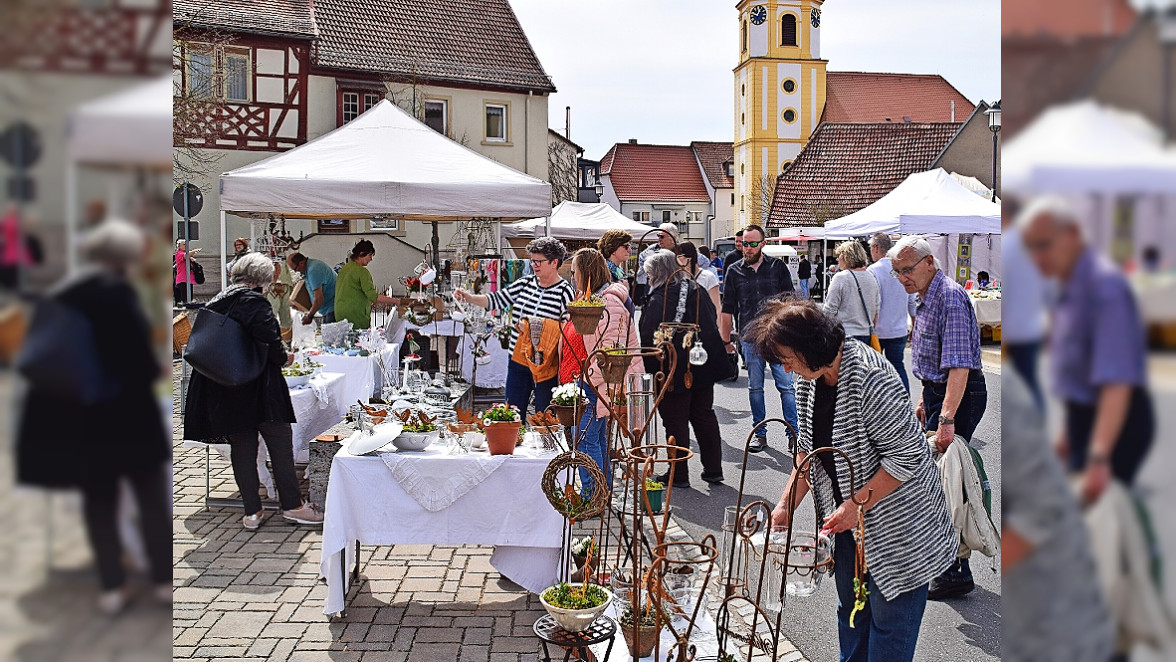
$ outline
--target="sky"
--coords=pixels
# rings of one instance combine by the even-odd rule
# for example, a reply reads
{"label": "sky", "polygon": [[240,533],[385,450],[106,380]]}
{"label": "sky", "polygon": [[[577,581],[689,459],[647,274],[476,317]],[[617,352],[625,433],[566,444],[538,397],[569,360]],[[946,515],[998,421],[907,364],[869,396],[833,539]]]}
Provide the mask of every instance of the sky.
{"label": "sky", "polygon": [[[540,60],[558,90],[549,100],[549,127],[563,133],[566,106],[571,106],[571,139],[585,149],[585,158],[598,159],[615,143],[635,138],[641,143],[686,145],[693,140],[731,141],[733,136],[733,70],[738,63],[738,14],[733,0],[511,0],[512,6]],[[1000,0],[827,0],[822,7],[822,58],[829,60],[828,70],[941,74],[973,102],[1000,98]]]}

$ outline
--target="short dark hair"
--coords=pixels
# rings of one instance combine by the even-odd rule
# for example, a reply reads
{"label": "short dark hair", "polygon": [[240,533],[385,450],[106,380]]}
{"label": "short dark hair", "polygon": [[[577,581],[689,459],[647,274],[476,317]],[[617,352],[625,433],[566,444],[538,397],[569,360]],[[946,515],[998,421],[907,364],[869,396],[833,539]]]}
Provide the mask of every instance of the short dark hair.
{"label": "short dark hair", "polygon": [[745,233],[751,231],[758,231],[761,235],[761,237],[766,238],[766,234],[764,230],[760,225],[756,224],[750,224],[745,226],[743,230]]}
{"label": "short dark hair", "polygon": [[287,258],[292,264],[296,265],[300,264],[308,258],[306,256],[299,252],[295,252],[291,254]]}
{"label": "short dark hair", "polygon": [[737,237],[742,237],[744,233],[744,231],[742,228],[735,233],[736,238]]}
{"label": "short dark hair", "polygon": [[552,237],[541,237],[528,243],[525,250],[529,253],[539,253],[549,260],[557,263],[557,267],[562,265],[567,257],[567,251],[565,245],[557,239]]}
{"label": "short dark hair", "polygon": [[840,321],[835,317],[827,315],[813,302],[789,297],[770,299],[764,303],[758,316],[746,329],[740,332],[740,339],[752,344],[759,356],[774,364],[781,361],[779,347],[789,347],[801,358],[809,369],[816,370],[832,365],[845,340],[845,331]]}
{"label": "short dark hair", "polygon": [[374,245],[370,240],[362,239],[356,243],[351,252],[351,259],[355,259],[370,254],[374,255],[375,251]]}

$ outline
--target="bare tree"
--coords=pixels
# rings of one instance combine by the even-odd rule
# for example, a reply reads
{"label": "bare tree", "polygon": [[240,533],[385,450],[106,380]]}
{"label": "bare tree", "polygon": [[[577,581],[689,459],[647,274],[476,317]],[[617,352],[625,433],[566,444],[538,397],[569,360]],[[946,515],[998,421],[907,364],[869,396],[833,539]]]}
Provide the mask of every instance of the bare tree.
{"label": "bare tree", "polygon": [[824,201],[809,206],[809,210],[814,226],[818,226],[823,227],[827,221],[835,220],[848,214],[849,212],[845,206],[839,201]]}
{"label": "bare tree", "polygon": [[549,137],[548,144],[548,158],[549,172],[548,176],[552,192],[552,203],[553,207],[564,201],[578,201],[578,175],[577,152],[571,145],[561,140]]}
{"label": "bare tree", "polygon": [[[210,134],[218,131],[218,126],[207,119],[213,117],[220,102],[215,95],[191,85],[186,89],[182,83],[178,81],[173,84],[173,180],[176,185],[186,182],[209,182],[219,175],[222,156],[217,151],[199,147]],[[197,31],[188,24],[176,26],[173,31],[172,50],[173,70],[188,72],[193,52],[215,52],[231,42],[231,38],[226,32],[204,28]],[[214,66],[211,82],[212,89],[219,89],[224,72]],[[194,51],[188,44],[198,39],[202,50]]]}
{"label": "bare tree", "polygon": [[753,181],[751,196],[753,222],[761,225],[765,225],[770,216],[778,180],[776,176],[764,173],[758,180]]}

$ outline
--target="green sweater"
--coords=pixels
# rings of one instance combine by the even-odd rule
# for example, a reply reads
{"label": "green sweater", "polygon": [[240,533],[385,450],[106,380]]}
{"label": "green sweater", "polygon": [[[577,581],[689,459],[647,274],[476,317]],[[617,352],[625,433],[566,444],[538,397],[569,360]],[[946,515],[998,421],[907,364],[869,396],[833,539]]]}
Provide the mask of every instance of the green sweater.
{"label": "green sweater", "polygon": [[370,327],[372,305],[376,302],[378,294],[375,288],[372,276],[368,269],[355,262],[348,261],[342,265],[337,278],[335,288],[335,313],[337,321],[349,320],[355,329],[366,329]]}

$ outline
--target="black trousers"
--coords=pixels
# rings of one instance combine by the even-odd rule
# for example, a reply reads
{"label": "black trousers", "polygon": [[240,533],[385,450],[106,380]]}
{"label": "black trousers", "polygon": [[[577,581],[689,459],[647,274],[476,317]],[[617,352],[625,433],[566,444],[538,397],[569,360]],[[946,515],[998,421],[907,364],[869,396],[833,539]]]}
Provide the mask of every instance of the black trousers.
{"label": "black trousers", "polygon": [[258,424],[257,429],[228,435],[231,447],[231,462],[234,476],[241,494],[246,514],[251,515],[263,510],[259,493],[260,483],[257,468],[257,458],[259,445],[258,432],[264,439],[268,452],[281,508],[287,510],[298,509],[302,504],[302,498],[294,466],[291,425],[287,423],[266,422]]}
{"label": "black trousers", "polygon": [[[1152,445],[1155,432],[1154,411],[1149,393],[1144,388],[1137,388],[1133,391],[1126,420],[1112,452],[1111,461],[1112,474],[1126,485],[1132,485],[1136,476]],[[1075,472],[1082,471],[1086,465],[1097,412],[1096,406],[1066,402],[1066,433],[1068,437],[1070,470]]]}
{"label": "black trousers", "polygon": [[[690,426],[693,426],[704,474],[708,476],[722,476],[722,449],[719,425],[713,408],[714,384],[696,385],[691,389],[681,389],[676,387],[663,398],[659,410],[667,438],[674,437],[676,446],[690,448]],[[689,477],[685,465],[679,464],[675,469],[675,479],[682,481]]]}
{"label": "black trousers", "polygon": [[[974,433],[986,410],[987,400],[986,384],[982,370],[972,370],[971,369],[959,407],[955,414],[955,433],[970,442]],[[930,382],[924,379],[922,396],[926,423],[925,430],[932,431],[938,428],[940,415],[946,393],[947,383]]]}
{"label": "black trousers", "polygon": [[177,305],[188,302],[187,289],[187,284],[181,283],[173,283],[173,302]]}
{"label": "black trousers", "polygon": [[149,562],[151,579],[154,584],[170,585],[172,581],[172,539],[170,507],[172,497],[168,483],[165,463],[152,468],[125,475],[90,476],[82,486],[84,517],[89,541],[95,557],[103,591],[115,590],[126,583],[126,573],[123,564],[123,550],[118,528],[119,480],[126,477],[133,489],[139,510],[141,529]]}

